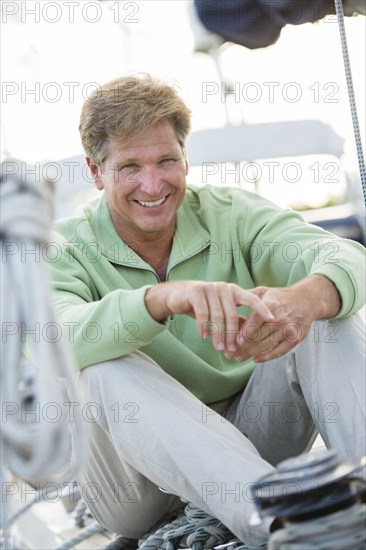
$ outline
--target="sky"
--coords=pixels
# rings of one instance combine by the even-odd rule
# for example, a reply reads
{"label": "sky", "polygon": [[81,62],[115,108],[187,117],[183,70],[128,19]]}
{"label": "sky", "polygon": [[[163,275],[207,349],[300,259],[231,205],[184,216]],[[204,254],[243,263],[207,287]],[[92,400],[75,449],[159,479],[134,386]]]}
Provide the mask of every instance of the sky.
{"label": "sky", "polygon": [[[1,71],[2,159],[11,155],[31,163],[53,161],[82,153],[78,130],[80,110],[89,93],[99,85],[120,75],[138,72],[147,72],[177,84],[183,97],[192,110],[193,131],[224,126],[228,121],[234,124],[244,122],[250,124],[291,120],[320,120],[328,124],[345,139],[345,164],[357,172],[357,165],[337,21],[334,16],[313,24],[285,27],[277,44],[253,51],[237,45],[226,45],[220,49],[221,76],[212,57],[206,54],[193,52],[194,40],[189,13],[191,0],[77,1],[15,1],[1,0]],[[346,18],[347,37],[362,136],[365,136],[365,16]],[[237,93],[226,105],[222,100],[223,80],[232,82]],[[331,181],[332,168],[328,157],[322,161],[320,168]]]}

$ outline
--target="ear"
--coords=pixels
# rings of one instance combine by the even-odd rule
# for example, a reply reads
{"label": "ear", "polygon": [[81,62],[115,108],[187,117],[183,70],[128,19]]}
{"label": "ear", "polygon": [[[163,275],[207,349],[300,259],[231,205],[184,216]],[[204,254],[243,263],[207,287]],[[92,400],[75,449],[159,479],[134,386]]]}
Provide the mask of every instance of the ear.
{"label": "ear", "polygon": [[187,177],[189,170],[189,166],[187,158],[186,151],[187,150],[183,149],[183,153],[185,164],[185,174]]}
{"label": "ear", "polygon": [[92,177],[96,187],[99,191],[104,189],[104,185],[102,179],[99,166],[93,162],[90,158],[91,157],[86,157],[86,162],[89,168]]}

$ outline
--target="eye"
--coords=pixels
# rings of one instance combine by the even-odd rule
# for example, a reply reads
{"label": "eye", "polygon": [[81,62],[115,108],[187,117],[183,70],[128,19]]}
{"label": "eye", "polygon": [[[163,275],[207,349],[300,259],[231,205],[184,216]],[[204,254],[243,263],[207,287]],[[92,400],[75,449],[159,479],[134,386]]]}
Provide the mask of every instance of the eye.
{"label": "eye", "polygon": [[128,176],[133,175],[138,171],[138,165],[134,163],[127,163],[118,166],[118,170],[116,170],[124,176],[124,177]]}
{"label": "eye", "polygon": [[169,165],[174,163],[175,161],[175,159],[173,158],[165,158],[160,161],[160,164],[167,164]]}

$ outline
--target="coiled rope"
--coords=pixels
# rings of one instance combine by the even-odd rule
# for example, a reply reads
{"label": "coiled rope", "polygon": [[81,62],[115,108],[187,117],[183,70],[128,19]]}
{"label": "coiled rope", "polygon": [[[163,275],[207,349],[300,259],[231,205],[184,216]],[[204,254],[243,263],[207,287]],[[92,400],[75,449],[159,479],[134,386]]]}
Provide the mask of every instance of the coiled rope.
{"label": "coiled rope", "polygon": [[366,533],[365,529],[366,507],[362,502],[366,489],[366,481],[355,476],[356,472],[366,465],[366,457],[347,461],[340,461],[335,450],[321,450],[287,460],[279,464],[276,471],[260,479],[252,491],[261,517],[267,516],[280,518],[284,526],[270,535],[268,550],[366,550]]}
{"label": "coiled rope", "polygon": [[359,169],[363,194],[365,206],[366,204],[366,171],[361,138],[357,109],[354,91],[353,81],[349,56],[347,42],[344,20],[344,14],[342,0],[334,0],[336,13],[338,21],[341,43],[344,66],[351,112],[354,133],[356,146]]}
{"label": "coiled rope", "polygon": [[178,546],[175,545],[185,539],[185,545],[193,550],[199,550],[212,548],[218,544],[226,542],[233,537],[232,533],[218,520],[199,509],[191,504],[188,504],[183,511],[176,519],[159,529],[145,540],[140,542],[138,548],[141,550],[148,550],[157,549],[172,550]]}
{"label": "coiled rope", "polygon": [[180,548],[184,548],[194,550],[211,550],[215,549],[220,550],[258,550],[268,548],[266,543],[254,546],[244,544],[236,539],[227,527],[218,520],[190,503],[175,517],[166,518],[142,538],[137,541],[120,536],[115,539],[102,548],[105,550],[123,550],[127,549],[152,550],[172,550]]}
{"label": "coiled rope", "polygon": [[[0,176],[2,268],[1,307],[3,330],[8,329],[2,349],[1,380],[1,403],[14,407],[2,424],[1,439],[3,457],[13,473],[21,479],[62,483],[74,478],[79,465],[85,456],[86,450],[85,428],[80,411],[77,407],[71,421],[68,403],[79,402],[73,361],[61,338],[51,331],[59,328],[56,322],[43,254],[48,244],[48,234],[52,219],[52,193],[51,182],[46,182],[34,171],[27,171],[25,164],[19,161],[10,161],[2,163]],[[29,348],[34,359],[33,374],[33,390],[24,403],[20,388],[23,381],[21,360],[26,331],[37,333],[36,326],[39,334],[29,339]],[[49,421],[43,413],[43,407],[53,406],[57,410],[56,422],[52,417]],[[28,406],[29,401],[38,406],[30,410]],[[71,454],[71,432],[75,451]],[[32,422],[24,421],[28,414],[32,416]],[[45,336],[44,329],[52,329]],[[37,408],[43,414],[36,414]]]}

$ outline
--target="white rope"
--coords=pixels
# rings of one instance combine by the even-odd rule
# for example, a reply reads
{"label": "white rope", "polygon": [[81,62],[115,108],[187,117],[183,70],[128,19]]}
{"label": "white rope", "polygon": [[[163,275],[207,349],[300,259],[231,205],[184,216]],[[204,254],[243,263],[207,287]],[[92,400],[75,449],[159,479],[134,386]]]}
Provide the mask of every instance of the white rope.
{"label": "white rope", "polygon": [[5,521],[7,522],[2,521],[0,527],[5,533],[16,521],[20,517],[27,511],[36,504],[44,500],[50,501],[53,498],[58,496],[58,491],[50,494],[40,490],[33,493],[32,497],[29,501],[24,504],[12,515]]}
{"label": "white rope", "polygon": [[86,527],[68,541],[65,543],[57,547],[56,550],[69,550],[75,548],[76,545],[86,540],[95,534],[101,533],[105,531],[104,527],[96,521],[93,521],[90,525]]}
{"label": "white rope", "polygon": [[[61,492],[62,484],[75,478],[75,474],[86,453],[86,437],[80,407],[74,407],[72,421],[70,415],[69,403],[79,403],[73,363],[60,338],[45,337],[42,331],[45,327],[57,327],[42,253],[37,255],[37,246],[41,251],[46,244],[52,217],[52,191],[50,183],[44,182],[37,173],[25,172],[25,165],[19,161],[8,161],[2,164],[0,181],[1,215],[2,280],[1,286],[2,342],[0,374],[2,412],[1,433],[1,458],[7,468],[19,478],[37,482],[54,482]],[[29,346],[32,353],[34,375],[32,390],[27,400],[23,399],[21,385],[24,381],[24,366],[21,362],[24,345],[24,328],[38,331],[40,336]],[[8,521],[6,505],[2,504],[3,528],[7,529],[19,516],[17,511]],[[58,418],[45,418],[44,407],[51,405]],[[0,479],[3,492],[6,485],[4,470]],[[24,513],[34,502],[21,508],[20,513]],[[38,501],[42,498],[42,489],[37,495]],[[74,448],[71,453],[71,442]]]}
{"label": "white rope", "polygon": [[[81,411],[75,406],[71,425],[67,403],[78,402],[73,363],[60,338],[47,338],[42,332],[45,327],[57,327],[42,254],[29,254],[24,258],[24,251],[34,250],[38,243],[42,248],[46,243],[51,220],[52,196],[43,189],[36,176],[32,178],[28,176],[22,180],[17,176],[3,176],[6,170],[17,168],[19,175],[24,168],[16,161],[2,165],[3,173],[0,189],[2,206],[1,225],[3,264],[2,301],[2,313],[3,329],[11,329],[15,334],[7,334],[2,349],[1,382],[2,402],[7,406],[14,407],[16,414],[8,414],[2,423],[1,438],[5,457],[12,472],[23,479],[68,482],[75,477],[76,468],[85,455],[85,428],[82,423]],[[37,373],[33,398],[35,406],[34,422],[28,423],[24,419],[30,412],[21,400],[19,385],[21,381],[19,365],[22,347],[24,347],[24,327],[31,329],[38,326],[39,341],[29,342]],[[43,407],[54,403],[52,412],[58,414],[57,421],[48,420],[43,413]],[[70,427],[74,435],[77,460],[73,460],[71,465]]]}
{"label": "white rope", "polygon": [[[78,544],[89,538],[95,534],[105,532],[106,530],[102,525],[93,519],[88,509],[84,500],[80,499],[76,505],[72,513],[77,527],[85,527],[75,535],[75,536],[56,548],[56,550],[69,550],[73,548]],[[46,493],[41,490],[33,494],[31,499],[15,512],[6,522],[6,524],[1,524],[1,529],[4,533],[3,545],[2,548],[12,550],[11,540],[8,536],[9,529],[17,520],[20,517],[32,507],[40,502],[45,500],[50,501],[54,498],[59,496],[57,491],[51,494]],[[90,525],[84,525],[87,520]]]}
{"label": "white rope", "polygon": [[360,174],[361,182],[365,205],[366,205],[366,171],[359,124],[356,104],[353,83],[351,68],[348,50],[344,19],[344,14],[342,0],[334,0],[336,13],[338,20],[341,43],[346,79],[353,126]]}

